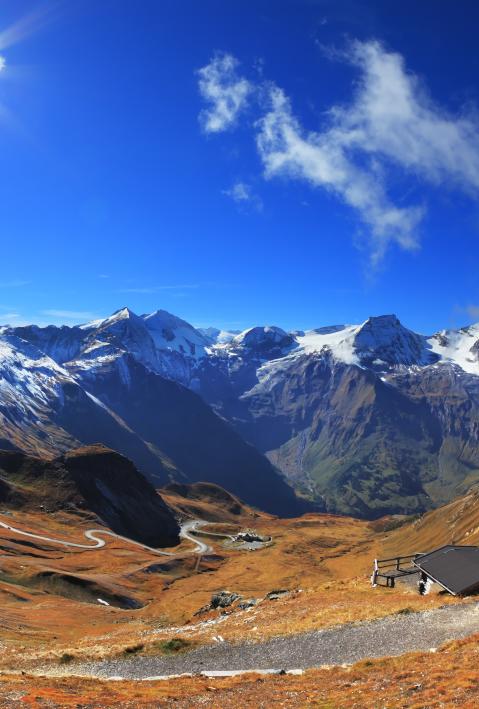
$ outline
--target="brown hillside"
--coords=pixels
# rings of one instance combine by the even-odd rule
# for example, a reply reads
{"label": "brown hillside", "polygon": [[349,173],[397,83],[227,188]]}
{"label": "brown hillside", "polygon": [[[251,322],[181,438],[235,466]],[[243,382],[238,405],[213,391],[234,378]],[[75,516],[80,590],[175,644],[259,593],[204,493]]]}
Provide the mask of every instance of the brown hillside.
{"label": "brown hillside", "polygon": [[479,545],[479,486],[473,486],[466,494],[439,508],[407,522],[385,535],[383,547],[386,555],[404,553],[426,552],[446,544],[460,544]]}
{"label": "brown hillside", "polygon": [[198,482],[190,484],[171,483],[160,491],[163,498],[171,508],[175,510],[179,515],[198,518],[213,522],[226,522],[237,523],[241,522],[253,524],[256,518],[270,519],[272,515],[254,510],[243,502],[239,498],[218,485],[212,483]]}
{"label": "brown hillside", "polygon": [[[33,457],[20,452],[0,451],[0,498],[13,509],[43,510],[50,512],[65,510],[75,510],[93,513],[114,531],[145,543],[161,546],[167,546],[178,543],[179,528],[173,515],[154,488],[127,458],[101,445],[96,445],[73,450],[51,461]],[[95,526],[96,518],[91,516],[91,527]]]}

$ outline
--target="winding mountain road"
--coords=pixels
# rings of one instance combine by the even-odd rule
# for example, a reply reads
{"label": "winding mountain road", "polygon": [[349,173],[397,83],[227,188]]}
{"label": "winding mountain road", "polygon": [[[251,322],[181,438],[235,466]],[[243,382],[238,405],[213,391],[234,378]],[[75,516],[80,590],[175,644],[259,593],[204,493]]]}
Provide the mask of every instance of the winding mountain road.
{"label": "winding mountain road", "polygon": [[212,547],[192,536],[190,533],[198,530],[209,522],[195,519],[196,520],[189,520],[181,524],[180,537],[191,541],[195,545],[195,549],[193,551],[199,555],[209,553],[212,551]]}
{"label": "winding mountain road", "polygon": [[[479,602],[408,614],[390,616],[379,620],[339,626],[329,629],[273,638],[262,642],[247,642],[232,644],[228,642],[200,647],[190,652],[175,656],[142,657],[109,660],[73,665],[68,669],[68,675],[84,675],[105,678],[120,677],[132,679],[143,679],[183,673],[231,673],[258,670],[272,672],[276,668],[288,671],[306,669],[323,665],[349,664],[365,658],[397,655],[414,650],[432,649],[449,640],[461,638],[479,631]],[[155,554],[175,557],[186,553],[207,554],[212,548],[192,535],[208,522],[195,519],[184,522],[181,526],[180,537],[191,542],[195,547],[187,552],[162,551],[104,529],[88,529],[83,535],[94,544],[87,544],[68,541],[26,531],[0,520],[0,527],[26,537],[66,547],[85,549],[99,549],[106,545],[105,537],[119,539]],[[52,668],[44,668],[49,675]]]}
{"label": "winding mountain road", "polygon": [[[181,552],[169,552],[160,550],[107,530],[101,529],[90,529],[85,531],[84,536],[95,544],[85,544],[63,540],[26,531],[11,525],[0,520],[0,527],[26,537],[67,547],[83,549],[98,549],[104,547],[107,542],[102,537],[107,536],[127,542],[155,554],[170,556],[180,556]],[[198,530],[208,522],[200,520],[188,520],[181,525],[180,532],[180,538],[190,540],[194,545],[195,548],[185,553],[195,553],[199,555],[208,553],[212,550],[208,545],[192,536],[191,532]]]}

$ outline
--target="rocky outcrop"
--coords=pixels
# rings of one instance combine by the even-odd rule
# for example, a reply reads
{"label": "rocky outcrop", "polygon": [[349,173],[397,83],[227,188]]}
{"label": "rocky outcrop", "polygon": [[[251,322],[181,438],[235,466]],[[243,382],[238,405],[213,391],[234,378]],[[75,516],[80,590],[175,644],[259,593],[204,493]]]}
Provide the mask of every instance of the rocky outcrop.
{"label": "rocky outcrop", "polygon": [[47,511],[66,510],[89,510],[114,532],[151,546],[171,546],[179,543],[179,527],[172,513],[155,489],[127,458],[102,446],[97,445],[74,450],[52,461],[44,460],[16,452],[0,451],[0,494],[4,502],[13,506],[28,507]]}
{"label": "rocky outcrop", "polygon": [[68,453],[60,459],[78,490],[92,511],[96,512],[109,527],[118,533],[152,546],[170,546],[179,543],[179,527],[173,515],[155,489],[126,457],[99,445],[77,449]]}

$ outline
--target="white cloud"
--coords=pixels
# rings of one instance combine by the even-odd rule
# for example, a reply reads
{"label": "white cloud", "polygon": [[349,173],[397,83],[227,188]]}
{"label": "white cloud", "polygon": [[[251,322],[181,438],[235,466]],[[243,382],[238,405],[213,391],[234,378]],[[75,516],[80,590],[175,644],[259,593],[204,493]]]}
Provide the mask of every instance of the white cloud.
{"label": "white cloud", "polygon": [[200,115],[200,121],[205,132],[210,133],[222,132],[233,126],[239,114],[245,106],[252,87],[246,79],[238,77],[236,71],[239,62],[230,54],[217,54],[209,64],[199,70],[199,87],[201,95],[209,105]]}
{"label": "white cloud", "polygon": [[452,115],[431,100],[417,78],[406,71],[403,56],[388,51],[378,42],[365,42],[354,42],[345,57],[362,71],[361,78],[352,104],[346,107],[333,109],[332,114],[336,130],[335,138],[347,148],[356,148],[369,153],[383,156],[435,183],[454,182],[460,187],[477,195],[479,187],[479,127],[477,117],[463,113]]}
{"label": "white cloud", "polygon": [[224,194],[231,197],[235,201],[239,202],[248,201],[251,199],[251,191],[250,187],[246,184],[242,182],[237,182],[228,190],[224,191]]}
{"label": "white cloud", "polygon": [[290,102],[279,88],[271,87],[270,92],[271,110],[258,122],[257,144],[259,153],[264,164],[266,178],[281,175],[305,180],[315,187],[321,187],[342,198],[345,203],[359,212],[363,222],[370,227],[373,261],[377,262],[381,258],[388,243],[395,241],[408,250],[417,246],[415,229],[423,214],[421,207],[399,208],[393,205],[386,195],[382,182],[377,175],[358,166],[347,155],[342,145],[329,131],[325,133],[306,133],[292,114]]}
{"label": "white cloud", "polygon": [[227,190],[223,190],[223,194],[231,198],[234,202],[240,206],[249,206],[259,211],[262,211],[263,205],[262,200],[254,192],[250,185],[239,180],[238,182],[234,183],[231,188]]}
{"label": "white cloud", "polygon": [[[327,190],[357,212],[362,223],[367,226],[373,262],[378,262],[391,242],[411,251],[418,246],[418,227],[425,212],[424,205],[395,204],[388,191],[388,176],[393,165],[399,166],[403,172],[437,186],[455,187],[477,198],[479,190],[479,121],[474,115],[463,112],[453,115],[432,102],[416,76],[407,72],[401,55],[388,51],[377,41],[351,43],[346,52],[333,54],[358,68],[360,75],[349,104],[330,107],[326,122],[318,131],[307,131],[293,112],[290,101],[285,92],[273,84],[254,86],[234,73],[236,85],[244,82],[249,88],[266,97],[266,107],[260,106],[261,114],[254,126],[255,139],[266,178],[281,177],[303,180],[313,187]],[[222,86],[222,64],[213,59],[215,86]],[[225,73],[229,81],[238,64],[230,54]]]}

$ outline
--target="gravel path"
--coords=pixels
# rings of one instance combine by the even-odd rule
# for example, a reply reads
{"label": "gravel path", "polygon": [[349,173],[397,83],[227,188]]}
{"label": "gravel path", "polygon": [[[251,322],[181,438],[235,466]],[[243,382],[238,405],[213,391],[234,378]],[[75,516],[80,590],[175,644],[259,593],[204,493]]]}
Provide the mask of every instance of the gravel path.
{"label": "gravel path", "polygon": [[184,673],[197,673],[205,671],[272,669],[304,669],[326,665],[335,665],[355,662],[365,658],[398,655],[409,651],[436,648],[447,640],[458,639],[479,631],[479,602],[465,605],[451,606],[424,612],[397,615],[375,621],[340,626],[330,629],[274,638],[263,642],[236,644],[225,642],[201,647],[190,652],[173,656],[139,657],[72,665],[68,669],[68,674],[101,677],[120,677],[134,679]]}

